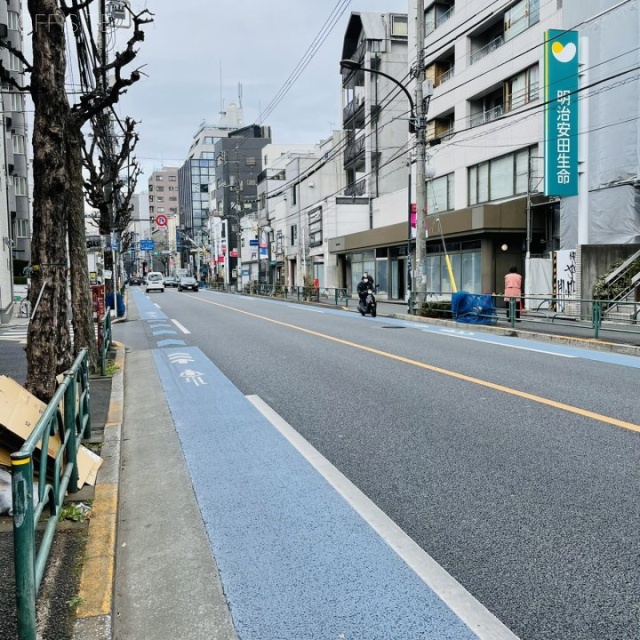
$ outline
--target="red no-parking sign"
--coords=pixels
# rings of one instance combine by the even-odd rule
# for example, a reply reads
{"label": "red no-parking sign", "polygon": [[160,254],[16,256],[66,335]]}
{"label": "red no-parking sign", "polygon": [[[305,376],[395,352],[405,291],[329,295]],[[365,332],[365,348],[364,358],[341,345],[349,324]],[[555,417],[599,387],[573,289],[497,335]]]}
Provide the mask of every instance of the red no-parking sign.
{"label": "red no-parking sign", "polygon": [[162,214],[156,216],[155,221],[156,225],[159,226],[166,226],[168,221],[166,216]]}

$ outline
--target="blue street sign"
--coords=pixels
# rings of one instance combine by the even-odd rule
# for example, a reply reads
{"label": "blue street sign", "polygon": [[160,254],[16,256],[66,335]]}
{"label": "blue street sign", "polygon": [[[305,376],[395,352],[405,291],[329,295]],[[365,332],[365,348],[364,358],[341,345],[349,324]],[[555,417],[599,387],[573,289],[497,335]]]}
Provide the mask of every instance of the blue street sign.
{"label": "blue street sign", "polygon": [[140,240],[139,242],[140,250],[143,251],[153,251],[155,247],[155,242],[152,240]]}
{"label": "blue street sign", "polygon": [[258,239],[250,239],[249,241],[249,245],[252,246],[258,246]]}

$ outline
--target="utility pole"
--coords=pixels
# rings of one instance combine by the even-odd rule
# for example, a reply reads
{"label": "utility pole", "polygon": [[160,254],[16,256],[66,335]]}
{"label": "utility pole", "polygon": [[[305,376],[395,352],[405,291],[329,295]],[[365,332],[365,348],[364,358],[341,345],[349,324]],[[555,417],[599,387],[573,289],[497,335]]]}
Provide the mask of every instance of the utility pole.
{"label": "utility pole", "polygon": [[[426,154],[426,117],[427,107],[423,90],[423,83],[425,78],[424,55],[423,51],[425,35],[424,8],[424,0],[417,0],[416,41],[416,181],[416,235],[415,284],[417,309],[419,313],[421,304],[424,300],[426,267],[425,263],[426,243],[426,189],[425,176]],[[431,97],[427,95],[427,100]]]}

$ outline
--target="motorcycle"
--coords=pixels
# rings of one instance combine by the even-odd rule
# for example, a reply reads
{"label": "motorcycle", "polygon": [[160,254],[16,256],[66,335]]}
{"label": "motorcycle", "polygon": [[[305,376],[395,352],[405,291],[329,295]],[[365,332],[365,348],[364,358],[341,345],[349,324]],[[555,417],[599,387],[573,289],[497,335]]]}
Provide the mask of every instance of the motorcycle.
{"label": "motorcycle", "polygon": [[366,294],[359,302],[358,309],[362,316],[365,316],[368,312],[372,317],[376,317],[377,311],[377,303],[375,298],[374,293],[371,289],[368,289]]}

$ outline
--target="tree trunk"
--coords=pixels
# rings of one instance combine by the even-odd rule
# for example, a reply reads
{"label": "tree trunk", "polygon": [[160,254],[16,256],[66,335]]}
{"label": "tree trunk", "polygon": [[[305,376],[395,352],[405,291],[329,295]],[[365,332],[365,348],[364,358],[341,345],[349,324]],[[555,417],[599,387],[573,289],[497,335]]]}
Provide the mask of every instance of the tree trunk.
{"label": "tree trunk", "polygon": [[82,186],[82,134],[79,124],[72,121],[67,129],[67,150],[66,155],[69,197],[68,220],[68,234],[70,265],[72,320],[74,331],[74,353],[76,357],[82,348],[87,348],[92,371],[97,369],[98,357],[92,311],[92,300],[88,267],[84,213],[84,196]]}
{"label": "tree trunk", "polygon": [[28,6],[32,21],[33,67],[31,78],[31,93],[35,108],[33,139],[34,158],[33,163],[33,215],[32,258],[33,272],[30,298],[33,318],[29,325],[27,341],[28,368],[26,388],[43,401],[48,402],[55,392],[55,377],[71,364],[70,340],[67,319],[67,263],[66,240],[69,177],[66,172],[66,131],[70,116],[70,110],[65,90],[66,44],[63,21],[51,20],[43,24],[42,15],[56,16],[60,13],[55,0],[29,0]]}

